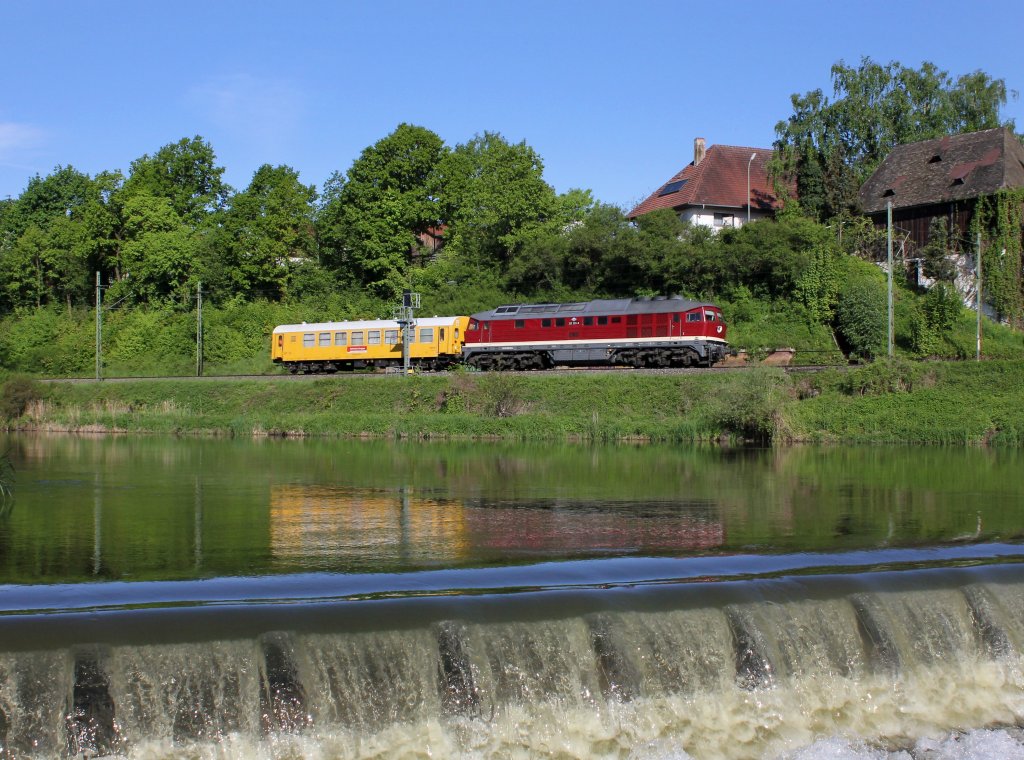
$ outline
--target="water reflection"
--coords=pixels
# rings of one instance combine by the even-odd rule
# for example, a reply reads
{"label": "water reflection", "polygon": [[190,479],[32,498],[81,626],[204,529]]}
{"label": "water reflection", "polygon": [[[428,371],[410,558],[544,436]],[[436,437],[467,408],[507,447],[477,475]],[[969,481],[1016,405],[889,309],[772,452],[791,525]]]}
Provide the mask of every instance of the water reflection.
{"label": "water reflection", "polygon": [[14,436],[0,441],[0,449],[10,449],[16,473],[16,508],[0,522],[0,583],[175,579],[310,572],[391,572],[617,556],[681,557],[705,554],[823,552],[1019,539],[1024,521],[1024,502],[1018,492],[1021,453],[954,449],[797,449],[735,452],[665,447],[580,447],[315,441],[183,441],[151,439]]}

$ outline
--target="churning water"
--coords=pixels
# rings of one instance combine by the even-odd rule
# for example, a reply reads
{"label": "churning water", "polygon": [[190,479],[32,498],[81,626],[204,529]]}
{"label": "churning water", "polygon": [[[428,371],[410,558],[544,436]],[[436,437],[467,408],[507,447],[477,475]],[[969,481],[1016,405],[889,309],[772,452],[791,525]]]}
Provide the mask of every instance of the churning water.
{"label": "churning water", "polygon": [[[519,476],[495,485],[466,473],[467,457],[456,451],[440,481],[381,494],[381,489],[284,468],[253,485],[253,470],[226,484],[222,458],[209,473],[185,456],[192,477],[178,491],[140,456],[123,453],[134,473],[85,478],[81,452],[54,461],[32,481],[29,455],[20,462],[21,498],[0,534],[7,583],[0,590],[0,757],[261,758],[815,758],[1024,758],[1024,547],[1016,541],[1015,491],[990,488],[974,503],[946,510],[948,494],[910,487],[891,501],[856,494],[833,510],[824,492],[838,489],[796,464],[791,488],[782,488],[777,459],[760,468],[755,457],[733,470],[716,458],[689,462],[733,474],[725,505],[710,484],[697,488],[652,453],[629,452],[644,479],[675,477],[675,488],[625,500],[600,483],[577,486],[578,502],[549,486],[529,485],[529,456],[519,454]],[[66,489],[78,495],[89,542],[61,534],[61,519],[50,515],[51,545],[21,539],[35,523],[23,513]],[[157,493],[186,503],[189,520],[162,515],[173,527],[148,532],[132,504],[144,481],[150,511]],[[819,501],[828,518],[786,533],[802,497]],[[221,534],[235,514],[261,527],[233,538]],[[747,477],[756,496],[746,507],[737,506],[737,480]],[[876,474],[861,468],[861,489],[885,491]],[[230,462],[239,471],[250,450]],[[242,495],[240,507],[219,489]]]}

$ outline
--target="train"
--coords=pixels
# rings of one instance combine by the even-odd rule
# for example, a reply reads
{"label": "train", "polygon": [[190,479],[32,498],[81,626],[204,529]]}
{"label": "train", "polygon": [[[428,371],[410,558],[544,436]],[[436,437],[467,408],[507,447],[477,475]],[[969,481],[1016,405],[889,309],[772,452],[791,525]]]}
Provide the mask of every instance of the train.
{"label": "train", "polygon": [[[409,357],[413,369],[444,370],[461,364],[481,371],[544,370],[561,366],[572,367],[597,366],[645,368],[710,367],[728,356],[727,327],[718,306],[676,295],[563,303],[510,304],[467,316],[418,318],[410,331]],[[401,325],[394,319],[280,325],[273,330],[271,359],[293,373],[329,373],[359,369],[397,368],[404,365]]]}

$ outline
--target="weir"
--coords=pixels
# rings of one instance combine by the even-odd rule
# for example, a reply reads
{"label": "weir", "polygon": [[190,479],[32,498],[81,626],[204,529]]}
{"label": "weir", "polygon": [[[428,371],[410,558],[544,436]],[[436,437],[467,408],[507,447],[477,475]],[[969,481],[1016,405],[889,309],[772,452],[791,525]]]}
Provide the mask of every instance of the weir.
{"label": "weir", "polygon": [[280,629],[238,636],[155,643],[123,640],[0,653],[0,757],[115,756],[156,757],[176,747],[217,747],[218,756],[272,755],[283,746],[296,757],[313,745],[338,758],[378,752],[398,757],[428,748],[440,754],[564,753],[569,756],[611,755],[656,741],[705,757],[757,757],[798,737],[852,735],[875,739],[964,726],[1015,724],[1024,719],[1024,578],[1018,570],[899,572],[886,577],[757,582],[715,589],[712,584],[590,596],[561,615],[562,601],[508,604],[494,598],[472,602],[453,618],[447,605],[431,616],[420,608],[403,618],[401,600],[385,602],[396,612],[391,626],[343,628],[340,615],[314,625],[310,616],[279,614]]}

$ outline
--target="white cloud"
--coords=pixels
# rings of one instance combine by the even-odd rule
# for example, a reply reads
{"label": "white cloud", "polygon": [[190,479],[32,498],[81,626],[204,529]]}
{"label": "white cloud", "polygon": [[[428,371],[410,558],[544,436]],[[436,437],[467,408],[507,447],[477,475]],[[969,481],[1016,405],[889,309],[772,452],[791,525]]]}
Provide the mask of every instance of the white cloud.
{"label": "white cloud", "polygon": [[35,149],[41,144],[43,137],[43,131],[31,125],[14,122],[0,122],[0,161],[6,162],[10,159],[17,156],[23,152]]}
{"label": "white cloud", "polygon": [[237,74],[213,79],[193,87],[187,94],[187,101],[233,138],[267,154],[267,160],[272,161],[273,154],[279,151],[294,139],[296,129],[301,121],[305,106],[305,98],[298,87],[285,79],[263,79],[247,74]]}

